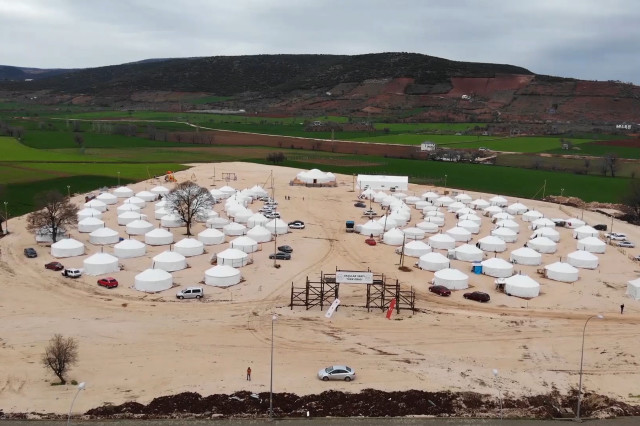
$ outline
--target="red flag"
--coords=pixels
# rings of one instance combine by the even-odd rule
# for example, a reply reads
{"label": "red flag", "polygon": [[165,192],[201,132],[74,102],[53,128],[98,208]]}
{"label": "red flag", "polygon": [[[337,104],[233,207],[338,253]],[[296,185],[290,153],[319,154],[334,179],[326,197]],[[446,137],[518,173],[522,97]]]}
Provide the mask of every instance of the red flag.
{"label": "red flag", "polygon": [[396,304],[396,300],[395,298],[390,301],[390,302],[388,310],[386,314],[386,318],[389,319],[391,319],[392,314]]}

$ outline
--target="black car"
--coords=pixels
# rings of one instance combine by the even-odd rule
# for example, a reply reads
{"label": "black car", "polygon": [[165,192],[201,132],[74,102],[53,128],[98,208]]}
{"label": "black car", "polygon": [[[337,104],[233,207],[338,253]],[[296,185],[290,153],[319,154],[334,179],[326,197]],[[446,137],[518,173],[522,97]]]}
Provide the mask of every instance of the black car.
{"label": "black car", "polygon": [[357,202],[353,205],[356,207],[362,208],[366,208],[366,204],[363,202]]}
{"label": "black car", "polygon": [[605,224],[597,224],[593,226],[594,229],[600,231],[607,231],[607,225]]}
{"label": "black car", "polygon": [[269,255],[269,259],[288,260],[292,259],[291,258],[291,253],[279,252],[277,253],[273,253]]}
{"label": "black car", "polygon": [[283,245],[276,248],[281,252],[286,253],[292,253],[293,249],[292,247],[287,245]]}
{"label": "black car", "polygon": [[38,256],[36,250],[33,248],[25,248],[24,251],[24,255],[28,258],[35,258]]}
{"label": "black car", "polygon": [[429,291],[433,292],[441,296],[449,296],[451,295],[451,291],[446,287],[442,285],[434,285],[429,287]]}
{"label": "black car", "polygon": [[480,302],[489,302],[490,300],[490,295],[486,293],[478,291],[468,293],[464,293],[463,298],[468,299]]}

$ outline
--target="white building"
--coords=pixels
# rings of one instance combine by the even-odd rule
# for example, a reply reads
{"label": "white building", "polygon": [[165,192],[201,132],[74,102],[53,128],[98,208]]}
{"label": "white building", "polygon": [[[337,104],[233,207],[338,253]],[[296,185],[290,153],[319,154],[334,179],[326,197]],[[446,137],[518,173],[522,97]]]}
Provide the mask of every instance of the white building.
{"label": "white building", "polygon": [[399,190],[404,191],[408,190],[408,176],[395,176],[373,175],[358,175],[357,180],[357,187],[362,190],[370,188],[376,190]]}

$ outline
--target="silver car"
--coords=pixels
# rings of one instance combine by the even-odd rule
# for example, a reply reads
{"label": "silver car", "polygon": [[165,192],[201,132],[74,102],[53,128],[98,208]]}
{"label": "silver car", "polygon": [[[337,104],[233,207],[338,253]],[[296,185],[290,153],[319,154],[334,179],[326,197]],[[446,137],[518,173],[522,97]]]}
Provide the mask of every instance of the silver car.
{"label": "silver car", "polygon": [[333,380],[343,380],[348,382],[355,379],[355,370],[347,366],[339,365],[335,365],[319,370],[318,375],[319,379],[324,381]]}
{"label": "silver car", "polygon": [[202,287],[188,287],[188,288],[178,291],[177,295],[175,296],[179,299],[200,299],[204,296],[204,292]]}

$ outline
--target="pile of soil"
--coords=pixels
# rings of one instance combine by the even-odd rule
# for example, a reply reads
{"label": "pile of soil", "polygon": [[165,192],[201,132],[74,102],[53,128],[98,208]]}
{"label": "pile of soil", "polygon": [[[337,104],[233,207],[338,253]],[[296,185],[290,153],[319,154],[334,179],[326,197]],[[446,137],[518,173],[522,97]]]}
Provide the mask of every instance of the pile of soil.
{"label": "pile of soil", "polygon": [[[418,415],[426,415],[438,417],[496,417],[500,415],[499,401],[496,396],[469,392],[456,393],[450,392],[429,392],[414,390],[399,392],[389,392],[367,389],[357,393],[347,393],[335,391],[327,391],[320,394],[300,396],[289,393],[273,393],[273,416],[279,418],[314,417],[395,417]],[[270,403],[268,392],[256,394],[244,391],[231,394],[217,394],[204,397],[197,393],[189,392],[155,398],[147,406],[136,402],[129,402],[119,405],[106,405],[87,411],[83,417],[87,419],[160,419],[193,418],[203,419],[218,418],[263,418],[268,416]],[[577,396],[575,392],[564,396],[555,391],[549,394],[517,398],[502,399],[503,417],[547,419],[561,417],[573,417]],[[598,394],[584,393],[581,410],[582,416],[604,418],[622,416],[640,416],[640,406],[633,406]],[[44,415],[32,413],[4,414],[0,410],[0,418],[11,419],[36,418],[47,419],[66,417],[59,415]]]}

